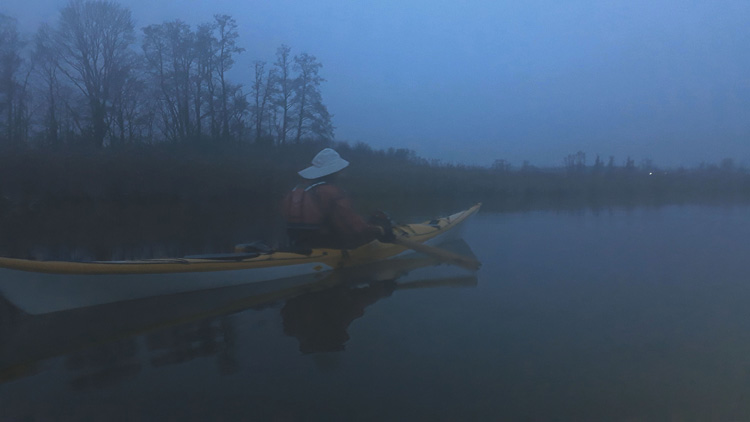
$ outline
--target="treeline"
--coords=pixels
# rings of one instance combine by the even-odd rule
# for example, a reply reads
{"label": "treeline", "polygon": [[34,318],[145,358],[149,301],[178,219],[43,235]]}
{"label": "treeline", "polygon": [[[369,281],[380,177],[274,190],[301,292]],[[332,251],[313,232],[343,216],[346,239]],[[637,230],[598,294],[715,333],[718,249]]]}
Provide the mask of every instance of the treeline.
{"label": "treeline", "polygon": [[470,166],[429,161],[406,149],[377,150],[364,143],[353,144],[331,141],[309,141],[277,145],[259,143],[241,144],[180,144],[172,143],[120,145],[107,148],[0,148],[0,215],[53,207],[62,202],[79,204],[110,203],[129,205],[216,203],[243,201],[252,206],[273,208],[282,195],[298,182],[297,171],[308,166],[312,157],[323,147],[333,147],[352,164],[341,182],[367,211],[388,204],[399,208],[412,207],[408,215],[440,212],[475,201],[486,202],[487,208],[501,211],[631,205],[750,200],[750,174],[727,158],[718,165],[706,164],[693,168],[660,169],[647,160],[635,167],[629,158],[623,165],[582,164],[570,167],[540,168],[528,164],[515,168],[497,162],[491,167]]}
{"label": "treeline", "polygon": [[661,170],[615,165],[601,169],[591,165],[573,168],[499,167],[475,167],[426,161],[407,149],[375,150],[364,144],[353,145],[331,141],[313,141],[296,144],[183,144],[171,143],[120,145],[107,148],[0,148],[0,255],[44,259],[121,259],[176,256],[205,252],[230,251],[234,244],[259,239],[273,245],[284,237],[278,207],[281,197],[298,182],[297,171],[309,165],[310,160],[323,146],[335,147],[351,164],[341,185],[350,192],[359,211],[365,214],[381,208],[399,222],[426,219],[456,211],[481,200],[484,211],[511,212],[534,210],[572,210],[681,204],[750,203],[750,175],[742,169],[714,164],[691,169]]}
{"label": "treeline", "polygon": [[[442,211],[420,201],[398,201],[411,187],[389,177],[379,182],[371,179],[391,167],[396,175],[417,174],[422,165],[414,162],[415,154],[407,150],[374,151],[363,144],[354,147],[330,141],[310,141],[298,144],[270,145],[261,143],[241,144],[179,144],[171,143],[118,145],[107,148],[0,148],[0,255],[42,259],[123,259],[181,255],[215,251],[230,251],[235,243],[259,240],[275,245],[284,236],[284,228],[278,208],[281,199],[298,181],[297,171],[308,166],[312,157],[323,147],[333,146],[352,162],[350,178],[341,182],[353,195],[361,213],[384,209],[393,213],[394,217],[407,216],[410,220],[417,216]],[[444,191],[442,196],[429,199],[430,203],[448,203],[450,192]],[[412,181],[418,186],[423,180],[419,178]]]}
{"label": "treeline", "polygon": [[[671,171],[684,172],[689,171],[720,170],[724,172],[747,172],[744,167],[736,164],[734,159],[728,157],[721,160],[719,164],[702,162],[695,168],[689,169],[682,167],[675,169],[662,169],[650,159],[642,159],[638,165],[633,158],[628,156],[621,166],[617,165],[614,155],[608,157],[606,164],[600,155],[596,154],[594,164],[587,165],[587,156],[585,152],[579,151],[574,154],[569,154],[563,158],[561,168],[568,173],[587,173],[596,174],[620,172],[634,173],[639,172],[644,172],[648,173],[659,172],[667,173]],[[517,170],[528,172],[541,170],[527,161],[523,162],[520,168],[516,168],[508,161],[504,159],[496,159],[491,166],[495,172],[505,172]]]}
{"label": "treeline", "polygon": [[0,14],[0,145],[29,145],[37,147],[84,145],[96,147],[158,142],[189,143],[204,142],[284,144],[293,141],[333,139],[332,117],[323,102],[320,88],[324,79],[318,74],[322,64],[312,55],[305,53],[293,55],[290,46],[280,45],[272,65],[260,60],[248,71],[252,83],[244,84],[231,81],[228,76],[237,55],[242,53],[235,19],[227,15],[215,15],[211,21],[193,27],[179,20],[149,25],[137,36],[130,9],[109,1],[72,0],[60,13],[56,24],[43,23],[31,37],[20,34],[15,18]]}

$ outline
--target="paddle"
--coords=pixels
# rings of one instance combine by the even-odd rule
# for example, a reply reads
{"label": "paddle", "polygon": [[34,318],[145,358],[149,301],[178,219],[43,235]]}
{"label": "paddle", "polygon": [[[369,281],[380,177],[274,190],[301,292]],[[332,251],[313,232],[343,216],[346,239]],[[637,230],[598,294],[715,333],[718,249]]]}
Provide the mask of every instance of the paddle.
{"label": "paddle", "polygon": [[382,211],[376,211],[370,218],[370,222],[378,226],[382,233],[394,233],[386,239],[380,240],[385,242],[394,243],[424,254],[455,265],[474,271],[478,270],[481,264],[478,260],[451,252],[446,250],[410,240],[406,237],[400,237],[393,232],[393,224],[389,216]]}
{"label": "paddle", "polygon": [[443,249],[416,242],[402,237],[396,237],[392,242],[413,250],[436,258],[444,262],[450,263],[473,271],[478,270],[481,264],[478,260],[451,252]]}

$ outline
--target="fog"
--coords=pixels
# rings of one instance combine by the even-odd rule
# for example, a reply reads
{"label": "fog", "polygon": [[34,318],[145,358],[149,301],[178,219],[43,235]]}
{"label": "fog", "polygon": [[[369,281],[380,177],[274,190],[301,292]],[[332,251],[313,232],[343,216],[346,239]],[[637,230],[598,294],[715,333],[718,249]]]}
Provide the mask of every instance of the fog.
{"label": "fog", "polygon": [[[410,148],[424,158],[489,166],[497,158],[519,165],[524,159],[541,166],[560,166],[564,157],[582,150],[590,156],[614,157],[619,165],[629,156],[636,160],[650,159],[659,166],[694,166],[704,161],[714,163],[728,156],[747,166],[750,153],[750,52],[746,45],[749,33],[750,2],[639,1],[569,2],[542,1],[506,2],[387,1],[383,2],[283,1],[264,2],[216,1],[151,1],[131,0],[120,3],[132,10],[137,28],[178,18],[193,25],[211,20],[212,14],[229,14],[238,21],[239,45],[247,50],[237,57],[232,73],[233,81],[250,85],[254,60],[273,62],[275,49],[283,43],[292,47],[292,54],[307,52],[322,62],[323,98],[333,116],[336,140],[367,143],[376,148]],[[0,12],[19,19],[19,28],[30,37],[39,22],[55,23],[65,0],[3,1]]]}
{"label": "fog", "polygon": [[0,0],[0,419],[5,420],[696,420],[748,420],[750,416],[748,238],[750,234],[750,3],[681,0],[469,2],[431,0],[354,2],[283,0],[258,1]]}

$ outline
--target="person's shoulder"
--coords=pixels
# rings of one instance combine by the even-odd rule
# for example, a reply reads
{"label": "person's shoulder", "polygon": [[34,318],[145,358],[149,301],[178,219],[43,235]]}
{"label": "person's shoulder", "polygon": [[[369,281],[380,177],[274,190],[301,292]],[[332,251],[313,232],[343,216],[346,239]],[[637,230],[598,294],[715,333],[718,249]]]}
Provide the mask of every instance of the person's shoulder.
{"label": "person's shoulder", "polygon": [[316,190],[319,191],[342,191],[342,189],[338,186],[334,184],[326,182],[321,182],[313,185]]}
{"label": "person's shoulder", "polygon": [[342,197],[346,196],[344,190],[336,185],[328,183],[321,183],[315,187],[316,193],[330,197]]}

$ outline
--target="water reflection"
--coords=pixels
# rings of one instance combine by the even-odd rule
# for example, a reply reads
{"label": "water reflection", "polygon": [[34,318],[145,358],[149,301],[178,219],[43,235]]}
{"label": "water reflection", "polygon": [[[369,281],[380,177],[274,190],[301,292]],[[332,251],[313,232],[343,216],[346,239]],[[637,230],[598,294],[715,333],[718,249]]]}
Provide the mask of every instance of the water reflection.
{"label": "water reflection", "polygon": [[235,373],[239,370],[239,366],[235,349],[237,330],[229,314],[215,318],[209,318],[198,321],[185,323],[145,334],[146,345],[149,355],[149,362],[152,367],[158,367],[184,363],[199,358],[215,356],[219,372],[224,375]]}
{"label": "water reflection", "polygon": [[133,377],[141,371],[143,365],[138,359],[137,353],[138,349],[137,342],[131,338],[104,344],[72,353],[65,358],[65,368],[75,374],[70,383],[73,390],[96,390]]}
{"label": "water reflection", "polygon": [[376,281],[364,287],[357,287],[337,286],[322,292],[312,293],[288,300],[281,311],[285,334],[296,337],[299,341],[299,350],[303,353],[343,351],[349,338],[347,330],[352,321],[363,316],[365,308],[383,298],[390,296],[396,288],[395,280]]}
{"label": "water reflection", "polygon": [[[72,376],[70,383],[72,390],[98,389],[130,379],[146,368],[157,368],[183,364],[201,358],[214,358],[217,372],[225,375],[239,372],[240,366],[237,349],[238,338],[254,335],[246,327],[237,324],[238,313],[256,313],[273,306],[279,307],[284,334],[297,338],[301,353],[341,351],[349,338],[348,329],[352,321],[363,316],[366,307],[392,295],[397,289],[454,286],[476,286],[476,275],[463,269],[441,265],[436,259],[417,254],[356,268],[332,272],[324,279],[295,278],[196,292],[147,298],[33,316],[16,309],[12,304],[0,296],[0,383],[37,374],[47,367],[43,362],[54,357],[63,357],[65,370]],[[455,241],[442,246],[457,253],[472,255],[464,241]]]}

